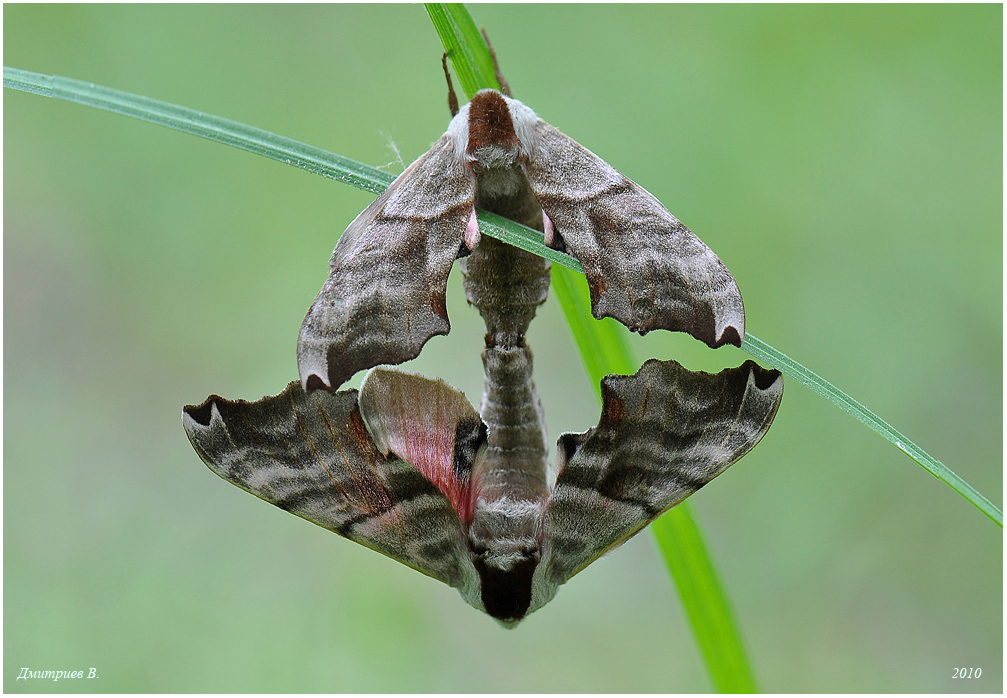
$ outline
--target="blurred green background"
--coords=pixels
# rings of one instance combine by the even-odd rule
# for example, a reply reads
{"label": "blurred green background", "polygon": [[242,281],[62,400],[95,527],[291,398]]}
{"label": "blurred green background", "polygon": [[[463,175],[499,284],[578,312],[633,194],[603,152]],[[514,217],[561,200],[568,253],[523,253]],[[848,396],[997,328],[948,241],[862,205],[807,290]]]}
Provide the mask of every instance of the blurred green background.
{"label": "blurred green background", "polygon": [[[510,632],[465,605],[451,589],[253,498],[210,474],[191,449],[180,424],[181,407],[214,393],[251,399],[279,391],[296,376],[295,343],[301,319],[322,283],[336,237],[372,196],[269,160],[106,112],[4,90],[4,687],[5,691],[678,692],[711,690],[708,679],[652,537],[643,533],[572,580],[552,603]],[[488,29],[516,97],[655,194],[725,260],[744,292],[750,331],[846,389],[1002,506],[1002,8],[998,6],[477,6],[475,20]],[[740,622],[761,689],[769,691],[1002,692],[1002,530],[861,424],[791,380],[774,427],[754,452],[692,500]],[[439,138],[449,120],[438,40],[421,6],[4,6],[4,64],[86,80],[236,119],[396,172]],[[594,425],[599,411],[562,316],[551,299],[529,335],[551,437]],[[478,401],[482,323],[464,301],[456,269],[448,291],[453,333],[433,340],[409,368],[445,378]],[[690,338],[654,333],[635,342],[640,357],[676,358],[696,370],[738,365],[747,355],[730,347],[714,352]],[[20,669],[96,669],[99,680],[16,681]],[[954,667],[981,667],[981,679],[952,680]]]}

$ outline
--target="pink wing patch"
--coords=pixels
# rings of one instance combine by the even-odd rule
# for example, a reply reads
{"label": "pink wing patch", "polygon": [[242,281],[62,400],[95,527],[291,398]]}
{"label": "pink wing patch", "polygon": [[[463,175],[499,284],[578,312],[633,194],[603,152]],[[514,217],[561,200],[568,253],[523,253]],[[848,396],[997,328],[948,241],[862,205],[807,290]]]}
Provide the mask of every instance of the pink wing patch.
{"label": "pink wing patch", "polygon": [[478,448],[485,442],[486,428],[478,414],[462,393],[443,382],[412,373],[391,369],[374,369],[367,375],[361,388],[359,400],[361,413],[375,443],[384,455],[392,453],[418,470],[446,496],[466,526],[472,522],[474,506],[470,483],[471,466]]}

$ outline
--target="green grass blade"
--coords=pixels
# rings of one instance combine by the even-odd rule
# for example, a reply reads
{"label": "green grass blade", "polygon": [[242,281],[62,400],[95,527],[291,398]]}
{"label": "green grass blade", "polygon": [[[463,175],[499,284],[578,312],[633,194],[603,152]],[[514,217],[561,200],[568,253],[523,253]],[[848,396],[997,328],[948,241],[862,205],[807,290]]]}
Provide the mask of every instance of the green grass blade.
{"label": "green grass blade", "polygon": [[99,108],[161,125],[261,155],[376,193],[383,191],[394,179],[393,175],[325,150],[253,127],[191,109],[97,85],[59,76],[49,76],[3,66],[4,87],[10,88]]}
{"label": "green grass blade", "polygon": [[719,583],[719,579],[699,528],[686,501],[652,523],[651,528],[655,533],[659,548],[683,598],[689,598],[690,602],[684,605],[703,657],[708,659],[715,656],[715,665],[710,667],[711,678],[717,691],[723,693],[756,693],[757,689],[728,599]]}
{"label": "green grass blade", "polygon": [[775,367],[788,376],[804,384],[865,424],[898,448],[937,478],[948,485],[1002,528],[1003,524],[1003,512],[963,479],[866,407],[815,373],[750,333],[747,333],[741,348],[753,356]]}
{"label": "green grass blade", "polygon": [[[243,124],[164,102],[64,77],[44,75],[4,66],[4,87],[47,97],[62,99],[108,110],[230,145],[376,193],[383,191],[395,176],[370,166],[310,145]],[[1003,519],[1002,511],[955,473],[864,406],[796,361],[748,333],[742,346],[748,353],[772,365],[830,400],[878,433],[966,499],[1002,527]],[[581,273],[582,266],[570,256],[546,247],[541,233],[493,214],[479,212],[481,232]]]}
{"label": "green grass blade", "polygon": [[[96,107],[165,126],[272,158],[377,193],[384,190],[393,179],[391,175],[350,159],[252,127],[175,105],[63,77],[42,75],[4,66],[4,86],[10,88]],[[562,302],[568,317],[581,345],[592,341],[594,348],[581,351],[597,392],[601,377],[610,373],[633,373],[638,364],[627,341],[624,328],[611,320],[599,322],[592,319],[587,303],[586,281],[581,277],[554,269],[554,284],[570,291]],[[705,622],[711,608],[720,608],[720,617],[731,618],[722,594],[718,598],[705,599],[695,596],[682,598],[702,649],[715,648],[715,656],[706,659],[716,687],[735,686],[739,692],[752,685],[751,675],[738,676],[717,667],[717,657],[738,655],[741,646],[725,648],[719,636],[723,623]],[[480,211],[480,225],[482,232],[544,257],[582,274],[582,268],[574,258],[546,247],[541,233],[494,215]],[[663,549],[706,550],[696,527],[673,526],[654,529]],[[711,566],[704,569],[692,564],[672,571],[680,588],[682,575],[701,577],[684,581],[693,589],[720,589]],[[688,517],[687,503],[676,508],[664,517]],[[696,535],[690,539],[687,535],[691,529]],[[662,533],[663,528],[670,528],[670,533]]]}
{"label": "green grass blade", "polygon": [[432,22],[452,63],[463,91],[470,98],[480,89],[487,88],[500,89],[495,73],[492,57],[485,48],[484,41],[471,16],[463,4],[453,3],[425,3],[425,7]]}
{"label": "green grass blade", "polygon": [[[44,96],[62,99],[115,112],[237,147],[379,194],[394,179],[393,175],[334,153],[243,124],[164,102],[60,76],[49,76],[4,66],[4,87]],[[827,398],[874,430],[971,503],[1002,528],[1003,512],[959,476],[864,406],[802,365],[749,333],[741,347],[752,355],[763,360]],[[581,264],[569,256],[546,247],[541,233],[489,213],[479,212],[482,232],[581,273]]]}
{"label": "green grass blade", "polygon": [[[736,622],[699,528],[692,515],[689,502],[685,501],[661,517],[650,526],[676,586],[712,681],[718,691],[728,693],[750,693],[756,691],[754,677],[748,664]],[[552,288],[568,321],[590,380],[600,403],[600,380],[610,373],[631,374],[639,368],[639,362],[629,342],[626,328],[610,318],[596,321],[591,314],[587,283],[584,276],[561,267],[553,267]]]}
{"label": "green grass blade", "polygon": [[583,268],[577,260],[564,253],[555,250],[546,246],[543,234],[535,230],[513,222],[495,214],[479,210],[478,215],[481,232],[488,234],[493,237],[519,248],[548,259],[553,262],[583,274]]}
{"label": "green grass blade", "polygon": [[552,289],[564,314],[579,349],[589,379],[600,402],[600,380],[612,373],[630,375],[637,371],[640,364],[628,340],[628,332],[623,325],[610,318],[596,320],[591,314],[588,286],[584,274],[576,274],[565,268],[554,266],[552,270]]}
{"label": "green grass blade", "polygon": [[[394,179],[393,175],[352,159],[250,126],[176,105],[65,77],[44,75],[4,66],[4,87],[47,97],[51,97],[99,108],[164,126],[264,156],[377,194],[382,192]],[[580,264],[571,257],[546,247],[542,233],[492,214],[480,211],[479,216],[482,232],[520,248],[582,272]]]}
{"label": "green grass blade", "polygon": [[[665,556],[688,552],[688,557],[679,559],[680,564],[668,564],[697,640],[702,656],[717,690],[728,692],[754,692],[755,682],[747,663],[726,597],[723,593],[698,528],[690,516],[687,504],[683,504],[664,515],[659,524],[651,527]],[[553,289],[567,319],[589,376],[599,398],[601,378],[611,373],[634,373],[639,364],[627,340],[625,328],[611,319],[597,321],[591,315],[585,278],[560,267],[553,270]],[[488,49],[480,35],[470,33],[467,37],[458,32],[443,32],[438,26],[438,32],[459,76],[476,70],[461,67],[463,57],[481,54],[492,62]],[[433,19],[445,7],[467,12],[461,5],[428,5],[428,11]],[[495,81],[464,87],[469,96],[482,87],[498,87]],[[560,258],[559,263],[571,269],[582,270]],[[474,28],[474,21],[466,22]]]}
{"label": "green grass blade", "polygon": [[[825,397],[875,431],[971,503],[1002,528],[1003,524],[1002,511],[959,476],[860,403],[800,364],[751,334],[747,334],[742,346],[751,355],[766,362]],[[438,27],[438,33],[449,55],[462,56],[485,54],[483,60],[492,61],[481,36],[474,30],[475,24],[470,18],[466,23],[456,18],[457,14],[464,11],[464,6],[455,4],[449,6],[427,3],[427,9],[433,19],[435,13],[447,13],[442,7],[451,7],[457,22],[473,27],[467,34],[460,31],[444,32]],[[543,245],[538,249],[533,249],[531,245],[515,244],[522,248],[548,258],[561,265],[582,272],[580,265],[567,255],[557,255]],[[600,359],[590,356],[590,350],[582,350],[586,369],[595,384],[599,378],[596,374]],[[460,76],[465,69],[460,59],[452,63]],[[533,236],[519,237],[510,225],[506,229],[513,234],[515,240],[525,241]],[[572,329],[577,321],[563,306]],[[470,95],[485,85],[477,85],[467,91]],[[490,235],[504,239],[498,231],[492,231]],[[462,44],[465,39],[475,43]],[[554,285],[557,277],[554,271]]]}

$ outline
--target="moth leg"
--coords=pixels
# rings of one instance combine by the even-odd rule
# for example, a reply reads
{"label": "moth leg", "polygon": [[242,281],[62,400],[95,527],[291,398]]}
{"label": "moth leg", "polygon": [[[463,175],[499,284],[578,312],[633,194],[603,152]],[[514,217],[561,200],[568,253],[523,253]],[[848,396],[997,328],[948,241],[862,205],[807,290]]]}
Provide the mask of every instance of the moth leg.
{"label": "moth leg", "polygon": [[448,104],[452,117],[456,116],[459,111],[459,105],[457,97],[453,87],[453,84],[447,64],[447,60],[448,54],[445,52],[442,57],[442,64],[448,87]]}
{"label": "moth leg", "polygon": [[566,247],[561,235],[556,231],[552,221],[543,209],[542,214],[544,237],[545,244],[552,249],[562,252],[566,252]]}
{"label": "moth leg", "polygon": [[476,210],[475,207],[473,207],[468,221],[464,238],[464,242],[469,251],[474,250],[479,244],[481,237]]}
{"label": "moth leg", "polygon": [[495,76],[500,86],[500,92],[508,97],[512,96],[508,83],[503,76],[499,66],[498,60],[485,28],[482,28],[480,31],[486,43],[493,61]]}

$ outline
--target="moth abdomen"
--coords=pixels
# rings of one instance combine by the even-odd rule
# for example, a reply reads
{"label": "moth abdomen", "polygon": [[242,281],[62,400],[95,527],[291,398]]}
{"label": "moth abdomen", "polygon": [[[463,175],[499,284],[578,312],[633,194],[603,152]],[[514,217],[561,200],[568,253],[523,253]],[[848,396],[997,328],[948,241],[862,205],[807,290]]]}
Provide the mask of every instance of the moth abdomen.
{"label": "moth abdomen", "polygon": [[[518,493],[525,489],[511,477],[509,489],[503,481],[497,483],[510,493],[495,496],[489,492],[481,492],[476,507],[475,516],[469,531],[470,547],[473,553],[473,562],[481,580],[481,596],[485,611],[506,625],[514,624],[526,615],[532,600],[532,577],[541,558],[542,517],[545,505],[545,498],[522,498]],[[497,490],[490,485],[487,490]],[[491,500],[484,498],[489,493]]]}
{"label": "moth abdomen", "polygon": [[476,556],[474,563],[481,582],[481,599],[487,613],[508,627],[512,627],[525,617],[531,604],[533,593],[532,581],[540,559],[537,554],[533,556],[523,557],[506,569],[502,569],[490,563],[484,557]]}
{"label": "moth abdomen", "polygon": [[477,307],[486,327],[486,336],[494,338],[493,345],[514,346],[524,345],[524,336],[539,306],[547,299],[550,282],[550,265],[548,261],[489,237],[483,237],[478,247],[461,264],[466,297],[469,303]]}

